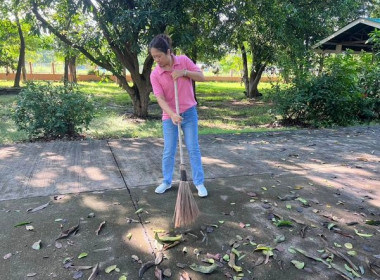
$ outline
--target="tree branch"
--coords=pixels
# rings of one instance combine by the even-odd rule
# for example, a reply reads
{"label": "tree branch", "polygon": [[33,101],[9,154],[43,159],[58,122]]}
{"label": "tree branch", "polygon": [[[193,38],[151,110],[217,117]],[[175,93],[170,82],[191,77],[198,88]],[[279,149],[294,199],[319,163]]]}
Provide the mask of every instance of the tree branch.
{"label": "tree branch", "polygon": [[90,60],[94,63],[114,73],[116,72],[114,68],[113,68],[111,64],[102,62],[101,60],[97,59],[82,46],[78,45],[75,44],[71,41],[64,35],[63,35],[49,23],[46,19],[42,17],[38,10],[38,8],[37,3],[33,1],[32,4],[32,10],[37,19],[41,22],[41,24],[45,27],[52,33],[69,46],[70,46],[77,49],[82,53]]}
{"label": "tree branch", "polygon": [[154,61],[153,58],[150,53],[149,53],[144,62],[143,68],[142,73],[143,71],[143,74],[149,71],[151,71],[152,66]]}
{"label": "tree branch", "polygon": [[[134,56],[132,54],[129,50],[128,47],[123,50],[115,44],[111,34],[110,33],[107,27],[104,23],[104,21],[99,18],[99,13],[95,5],[89,0],[85,0],[85,2],[93,8],[93,15],[96,21],[98,22],[103,34],[111,48],[115,53],[117,57],[122,63],[130,72],[134,72],[136,68],[134,64],[129,62],[134,60]],[[101,5],[104,9],[104,5],[98,1],[99,5]],[[118,31],[115,26],[115,32],[119,35]]]}

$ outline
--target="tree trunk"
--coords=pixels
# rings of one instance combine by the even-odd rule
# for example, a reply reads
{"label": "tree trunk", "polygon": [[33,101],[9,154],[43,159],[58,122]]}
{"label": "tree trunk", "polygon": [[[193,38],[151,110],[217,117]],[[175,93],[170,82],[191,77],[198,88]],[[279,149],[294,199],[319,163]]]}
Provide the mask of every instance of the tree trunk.
{"label": "tree trunk", "polygon": [[27,76],[25,64],[25,60],[24,58],[24,62],[22,66],[22,73],[23,81],[27,81]]}
{"label": "tree trunk", "polygon": [[248,97],[249,88],[248,71],[248,62],[247,57],[246,50],[243,44],[240,47],[242,57],[243,67],[243,73],[242,80],[244,84],[245,88],[245,90],[244,94]]}
{"label": "tree trunk", "polygon": [[151,91],[151,90],[146,89],[142,91],[137,88],[138,87],[133,86],[134,94],[130,95],[132,99],[133,109],[134,110],[133,114],[138,117],[141,118],[147,118],[148,116],[149,95]]}
{"label": "tree trunk", "polygon": [[133,107],[133,113],[136,117],[143,118],[147,118],[148,116],[149,96],[152,90],[150,82],[150,71],[147,72],[143,71],[143,74],[130,72],[133,77],[132,78],[134,82],[133,86],[128,85],[127,81],[126,76],[121,75],[117,75],[117,77],[120,82],[121,87],[126,90],[131,98]]}
{"label": "tree trunk", "polygon": [[[195,63],[193,64],[196,64],[198,53],[197,48],[194,44],[191,50],[191,54],[190,55],[186,55]],[[197,99],[196,90],[196,86],[195,81],[192,81],[193,90],[194,94],[195,101],[199,104]]]}
{"label": "tree trunk", "polygon": [[69,55],[66,55],[64,59],[64,72],[63,81],[65,85],[69,82]]}
{"label": "tree trunk", "polygon": [[260,81],[263,72],[264,72],[266,65],[264,64],[259,64],[254,67],[252,66],[251,74],[249,80],[249,89],[247,95],[248,98],[254,98],[262,96],[258,89],[258,85]]}
{"label": "tree trunk", "polygon": [[148,117],[148,113],[149,99],[150,90],[145,90],[144,92],[140,92],[140,94],[138,94],[134,95],[134,97],[132,101],[134,110],[134,115],[141,118],[146,118]]}
{"label": "tree trunk", "polygon": [[15,14],[16,22],[18,30],[20,41],[20,45],[19,58],[16,73],[14,83],[14,87],[20,87],[20,83],[22,68],[24,67],[25,69],[25,42],[22,29],[21,26],[18,16],[17,11]]}
{"label": "tree trunk", "polygon": [[76,66],[76,56],[70,56],[69,59],[68,67],[69,69],[69,79],[71,82],[76,84],[77,83]]}
{"label": "tree trunk", "polygon": [[[116,78],[116,83],[117,83],[119,87],[123,87],[123,83],[122,82],[117,76]],[[126,69],[127,68],[123,67],[123,76],[126,77],[127,73],[126,74]]]}

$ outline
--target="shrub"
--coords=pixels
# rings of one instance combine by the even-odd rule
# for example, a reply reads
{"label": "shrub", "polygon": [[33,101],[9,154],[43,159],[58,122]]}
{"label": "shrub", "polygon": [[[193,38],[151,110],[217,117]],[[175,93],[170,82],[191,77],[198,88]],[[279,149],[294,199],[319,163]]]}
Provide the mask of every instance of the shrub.
{"label": "shrub", "polygon": [[373,120],[378,117],[379,99],[378,88],[379,90],[379,72],[378,67],[374,66],[370,67],[367,61],[359,61],[358,58],[348,54],[332,58],[328,63],[327,69],[319,76],[312,75],[296,77],[293,85],[286,89],[276,88],[273,100],[276,105],[276,109],[282,116],[282,121],[288,124],[311,125],[317,127],[327,127],[335,125],[343,126],[352,124],[356,122]]}
{"label": "shrub", "polygon": [[328,75],[324,75],[298,85],[294,86],[287,90],[281,91],[274,100],[281,115],[284,123],[291,124],[312,125],[316,127],[325,127],[333,125],[346,125],[355,122],[358,109],[357,99],[359,98],[358,93],[347,91],[342,87],[345,87],[334,78]]}
{"label": "shrub", "polygon": [[98,73],[99,72],[93,69],[92,69],[87,71],[87,75],[97,75]]}
{"label": "shrub", "polygon": [[379,119],[380,117],[380,65],[376,64],[371,67],[365,68],[359,75],[359,87],[361,92],[364,96],[362,106],[362,112],[360,117],[364,120],[369,121],[375,119]]}
{"label": "shrub", "polygon": [[66,136],[74,136],[81,132],[83,128],[87,128],[94,115],[94,105],[90,97],[83,94],[74,85],[58,86],[54,86],[50,83],[29,83],[20,93],[17,100],[17,105],[13,113],[13,117],[19,130],[25,130],[30,138],[40,137],[59,138]]}

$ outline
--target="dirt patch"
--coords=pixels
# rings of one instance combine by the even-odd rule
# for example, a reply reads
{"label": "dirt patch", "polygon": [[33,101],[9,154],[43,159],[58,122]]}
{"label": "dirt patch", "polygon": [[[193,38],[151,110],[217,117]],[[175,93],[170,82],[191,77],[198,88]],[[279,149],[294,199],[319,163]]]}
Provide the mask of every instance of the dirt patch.
{"label": "dirt patch", "polygon": [[244,100],[234,100],[230,102],[226,102],[223,104],[235,107],[249,107],[253,105],[257,106],[272,105],[272,103],[264,102],[259,99],[248,99]]}

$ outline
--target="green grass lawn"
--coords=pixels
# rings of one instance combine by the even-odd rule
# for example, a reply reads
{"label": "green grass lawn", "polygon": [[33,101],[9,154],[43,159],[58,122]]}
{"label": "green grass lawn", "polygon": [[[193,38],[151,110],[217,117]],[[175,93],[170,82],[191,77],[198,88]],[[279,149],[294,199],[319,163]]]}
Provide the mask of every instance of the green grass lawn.
{"label": "green grass lawn", "polygon": [[[199,104],[199,134],[205,134],[250,132],[268,130],[267,125],[274,121],[274,117],[270,112],[273,105],[259,100],[247,100],[244,95],[244,86],[239,83],[215,82],[197,83],[197,97]],[[150,118],[143,120],[132,117],[132,105],[131,100],[126,92],[113,83],[81,82],[79,85],[82,92],[93,95],[96,106],[96,114],[88,130],[83,133],[88,137],[98,139],[128,137],[162,137],[161,126],[161,110],[152,94],[149,110]],[[11,118],[11,109],[15,104],[17,95],[0,95],[0,116],[1,120],[0,127],[0,144],[8,144],[27,140],[26,134],[17,130],[15,124]],[[260,87],[262,94],[267,95],[271,84],[262,83]],[[0,87],[11,87],[13,82],[0,81]]]}

